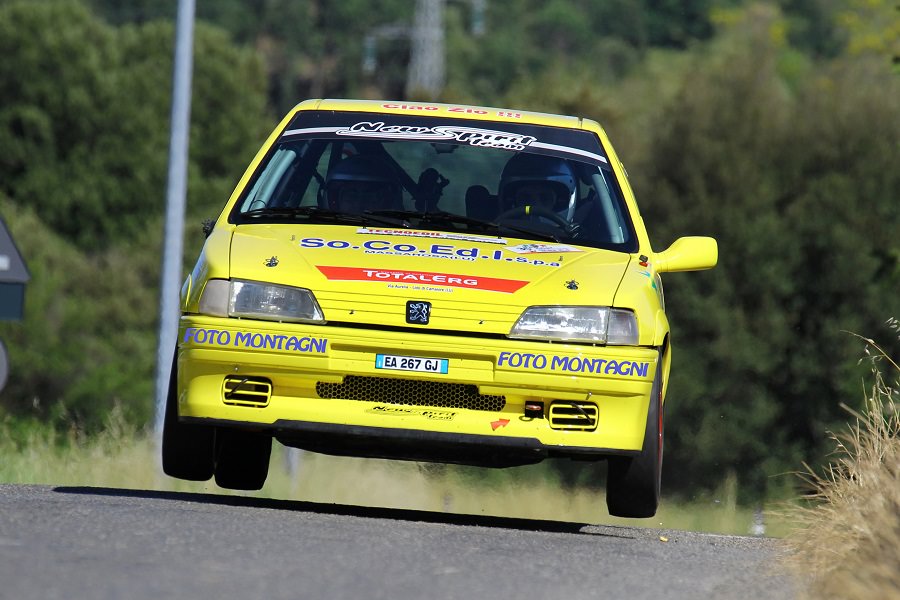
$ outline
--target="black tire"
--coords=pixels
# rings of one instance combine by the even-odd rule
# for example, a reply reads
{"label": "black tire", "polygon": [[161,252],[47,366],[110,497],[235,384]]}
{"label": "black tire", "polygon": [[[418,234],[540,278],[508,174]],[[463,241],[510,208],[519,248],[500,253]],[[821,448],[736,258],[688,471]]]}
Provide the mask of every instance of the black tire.
{"label": "black tire", "polygon": [[216,484],[222,488],[240,490],[258,490],[262,488],[267,477],[272,445],[272,437],[264,434],[227,429],[219,429],[216,436],[216,455],[215,478]]}
{"label": "black tire", "polygon": [[173,359],[164,417],[162,437],[162,470],[169,476],[185,480],[200,481],[207,481],[213,476],[215,453],[214,436],[215,432],[213,427],[183,424],[178,422],[177,399],[177,360]]}
{"label": "black tire", "polygon": [[606,499],[609,514],[613,516],[632,518],[647,518],[655,516],[659,503],[661,484],[661,471],[663,455],[664,409],[662,401],[662,373],[661,356],[651,393],[644,440],[641,453],[634,457],[611,457],[608,461],[608,469]]}

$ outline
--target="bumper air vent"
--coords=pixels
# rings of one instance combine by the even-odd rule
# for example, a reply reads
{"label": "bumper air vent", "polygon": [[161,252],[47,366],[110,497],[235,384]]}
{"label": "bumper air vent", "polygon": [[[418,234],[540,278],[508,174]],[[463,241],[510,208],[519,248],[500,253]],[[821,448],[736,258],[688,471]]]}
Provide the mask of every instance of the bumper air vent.
{"label": "bumper air vent", "polygon": [[551,429],[581,431],[591,431],[596,429],[598,421],[598,409],[596,404],[587,402],[561,401],[555,401],[550,405],[549,414],[549,421]]}
{"label": "bumper air vent", "polygon": [[268,405],[272,392],[272,384],[268,379],[255,377],[245,377],[229,376],[224,379],[222,391],[224,403],[229,405],[263,407]]}
{"label": "bumper air vent", "polygon": [[377,377],[347,376],[341,384],[320,382],[316,383],[316,392],[322,399],[342,399],[402,405],[465,409],[496,412],[502,410],[507,402],[505,396],[479,394],[476,385]]}

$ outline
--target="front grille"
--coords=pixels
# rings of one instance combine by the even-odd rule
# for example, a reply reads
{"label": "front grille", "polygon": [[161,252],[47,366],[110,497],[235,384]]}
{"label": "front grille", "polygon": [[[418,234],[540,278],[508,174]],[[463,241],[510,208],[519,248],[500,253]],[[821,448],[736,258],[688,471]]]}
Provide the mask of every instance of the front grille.
{"label": "front grille", "polygon": [[550,427],[554,429],[587,431],[596,430],[598,418],[597,404],[587,402],[557,401],[551,404],[549,414]]}
{"label": "front grille", "polygon": [[341,384],[320,382],[316,383],[316,392],[322,399],[343,399],[415,406],[454,408],[498,412],[505,407],[506,400],[505,396],[479,394],[475,385],[377,377],[347,376]]}
{"label": "front grille", "polygon": [[262,407],[268,405],[272,390],[272,383],[267,379],[262,378],[227,376],[223,382],[223,402],[230,405]]}

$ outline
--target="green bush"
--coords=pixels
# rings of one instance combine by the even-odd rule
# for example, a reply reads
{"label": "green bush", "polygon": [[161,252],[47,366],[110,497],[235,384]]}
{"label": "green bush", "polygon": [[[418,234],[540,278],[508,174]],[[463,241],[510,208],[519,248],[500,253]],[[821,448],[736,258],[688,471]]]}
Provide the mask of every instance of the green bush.
{"label": "green bush", "polygon": [[[90,431],[101,429],[111,408],[118,405],[129,423],[144,424],[152,417],[159,277],[168,154],[173,23],[160,21],[114,28],[93,15],[80,2],[64,1],[0,3],[0,120],[0,208],[33,276],[27,287],[24,323],[0,323],[0,335],[10,351],[10,379],[0,398],[0,412]],[[199,23],[195,33],[188,199],[187,254],[192,262],[201,243],[199,219],[216,215],[272,125],[265,106],[265,76],[257,54],[235,46],[221,30]]]}
{"label": "green bush", "polygon": [[[0,6],[0,84],[0,190],[18,205],[32,206],[52,229],[83,250],[99,250],[144,232],[146,220],[163,212],[167,169],[173,37],[173,23],[158,21],[138,26],[110,27],[75,1],[38,2],[15,2]],[[205,24],[196,28],[189,172],[193,190],[204,194],[190,196],[191,205],[205,211],[220,206],[244,165],[258,148],[270,126],[265,114],[264,73],[257,55],[234,46],[223,32]]]}
{"label": "green bush", "polygon": [[789,86],[778,69],[784,48],[771,35],[773,14],[761,13],[714,45],[655,125],[649,153],[635,180],[647,223],[662,248],[679,235],[708,234],[719,239],[720,266],[707,273],[666,277],[667,302],[673,324],[673,377],[669,391],[669,469],[681,481],[707,489],[720,480],[723,469],[735,471],[751,497],[778,483],[772,477],[792,470],[801,460],[821,460],[823,432],[837,420],[839,399],[848,396],[860,374],[855,366],[859,348],[841,330],[872,331],[896,310],[900,276],[896,231],[900,231],[900,170],[896,169],[900,134],[900,82],[881,61],[861,57],[818,66]]}

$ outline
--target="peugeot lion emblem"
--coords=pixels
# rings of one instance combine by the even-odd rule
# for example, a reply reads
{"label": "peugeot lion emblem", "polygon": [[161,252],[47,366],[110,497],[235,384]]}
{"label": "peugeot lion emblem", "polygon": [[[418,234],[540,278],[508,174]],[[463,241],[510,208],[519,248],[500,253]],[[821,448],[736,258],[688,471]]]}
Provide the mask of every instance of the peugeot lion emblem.
{"label": "peugeot lion emblem", "polygon": [[407,301],[406,306],[406,321],[411,324],[426,325],[429,323],[431,307],[431,303],[423,301]]}

